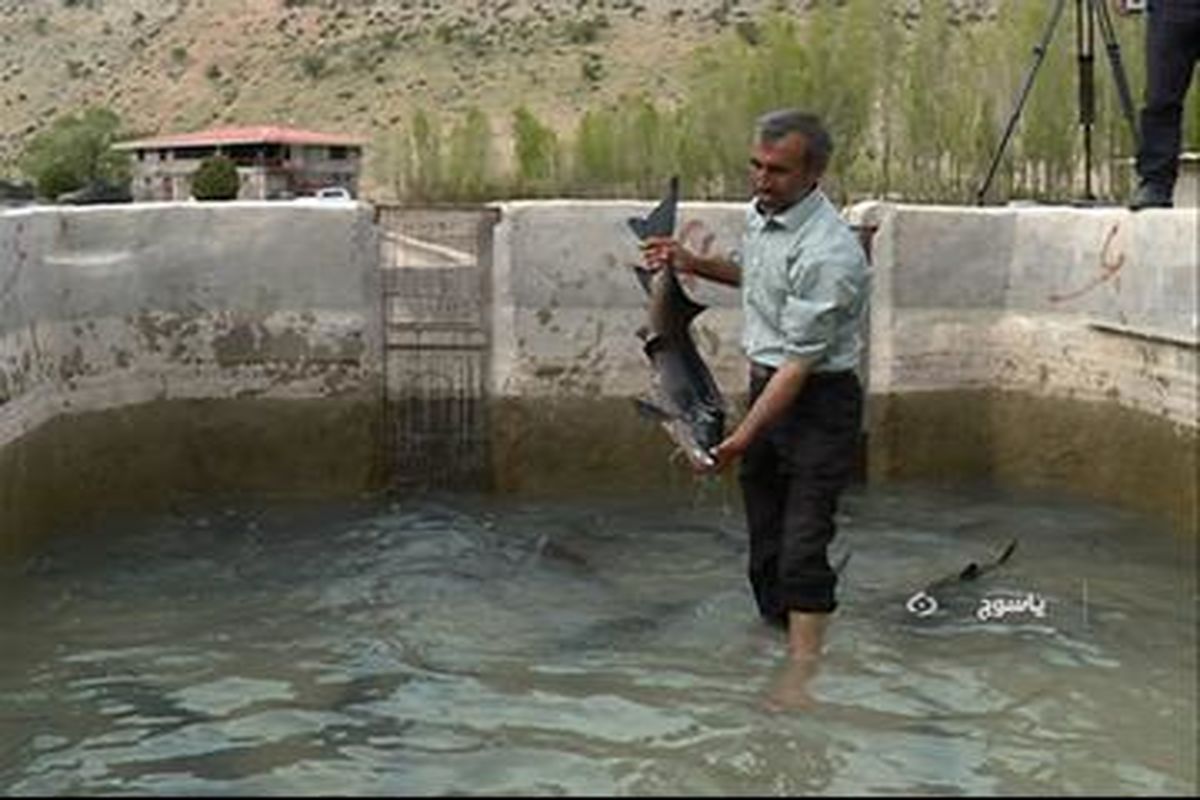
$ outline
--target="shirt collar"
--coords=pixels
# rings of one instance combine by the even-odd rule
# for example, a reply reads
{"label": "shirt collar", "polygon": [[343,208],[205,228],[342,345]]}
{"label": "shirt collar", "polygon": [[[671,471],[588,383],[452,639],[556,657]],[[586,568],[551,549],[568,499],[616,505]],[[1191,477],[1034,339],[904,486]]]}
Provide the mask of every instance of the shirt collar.
{"label": "shirt collar", "polygon": [[756,232],[768,229],[782,229],[788,231],[795,231],[810,217],[820,203],[823,196],[819,186],[815,186],[804,197],[781,212],[771,213],[765,213],[760,210],[756,201],[751,201],[747,214],[749,227]]}

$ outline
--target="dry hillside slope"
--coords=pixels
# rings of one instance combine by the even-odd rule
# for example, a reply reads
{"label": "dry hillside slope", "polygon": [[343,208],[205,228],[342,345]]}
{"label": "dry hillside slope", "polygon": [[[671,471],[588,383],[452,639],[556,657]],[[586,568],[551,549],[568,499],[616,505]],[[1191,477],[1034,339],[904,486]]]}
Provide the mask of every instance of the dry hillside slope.
{"label": "dry hillside slope", "polygon": [[497,133],[504,134],[512,110],[521,103],[555,126],[569,126],[583,109],[633,90],[669,97],[679,93],[693,49],[772,8],[800,12],[811,0],[0,0],[0,173],[11,173],[23,143],[57,116],[95,103],[117,110],[132,133],[149,134],[196,129],[216,124],[275,123],[362,134],[378,144],[417,106],[451,116],[475,104],[487,112]]}

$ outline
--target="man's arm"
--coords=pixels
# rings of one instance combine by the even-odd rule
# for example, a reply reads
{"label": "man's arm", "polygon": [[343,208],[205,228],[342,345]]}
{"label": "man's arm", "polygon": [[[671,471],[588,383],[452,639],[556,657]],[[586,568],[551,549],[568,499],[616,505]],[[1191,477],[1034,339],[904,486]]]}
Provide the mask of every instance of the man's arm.
{"label": "man's arm", "polygon": [[710,469],[718,471],[743,454],[750,444],[762,431],[781,418],[799,394],[810,371],[813,361],[802,358],[792,358],[777,369],[733,433],[712,450],[716,464]]}
{"label": "man's arm", "polygon": [[683,273],[691,273],[715,282],[734,287],[739,286],[741,281],[741,268],[729,258],[701,256],[690,251],[675,239],[660,237],[653,237],[645,240],[641,245],[645,262],[648,267],[655,269],[671,264]]}

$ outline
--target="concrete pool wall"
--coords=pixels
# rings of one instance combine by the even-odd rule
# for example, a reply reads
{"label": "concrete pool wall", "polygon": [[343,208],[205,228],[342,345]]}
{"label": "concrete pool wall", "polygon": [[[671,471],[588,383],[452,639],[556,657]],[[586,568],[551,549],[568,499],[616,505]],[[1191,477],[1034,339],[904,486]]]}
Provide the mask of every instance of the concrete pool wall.
{"label": "concrete pool wall", "polygon": [[374,470],[379,404],[376,234],[367,208],[308,208],[265,203],[167,203],[126,206],[27,209],[0,214],[0,549],[9,550],[46,528],[84,524],[95,515],[157,507],[188,494],[215,491],[355,491]]}
{"label": "concrete pool wall", "polygon": [[[849,218],[872,235],[873,305],[864,371],[869,391],[866,466],[871,480],[989,481],[1015,486],[1065,489],[1159,514],[1181,529],[1195,531],[1197,502],[1197,282],[1200,226],[1195,209],[1144,212],[1046,207],[981,209],[867,203],[850,210]],[[633,414],[628,398],[648,388],[651,376],[634,334],[644,317],[644,297],[629,267],[639,257],[624,220],[647,211],[650,204],[559,202],[505,204],[495,236],[493,327],[493,396],[502,409],[496,475],[513,488],[603,485],[618,478],[630,486],[682,470],[666,463],[662,434]],[[737,292],[701,282],[693,293],[711,307],[694,322],[695,339],[719,382],[736,406],[745,388],[745,365],[738,347]],[[744,210],[737,204],[683,204],[680,225],[692,246],[720,253],[736,245]]]}
{"label": "concrete pool wall", "polygon": [[1195,208],[1133,213],[1123,209],[878,207],[861,209],[865,216],[879,215],[880,227],[874,244],[877,267],[871,341],[871,474],[878,479],[899,477],[944,478],[976,476],[1005,485],[1066,488],[1099,499],[1160,514],[1180,529],[1196,533],[1198,388],[1200,376],[1197,279],[1200,275],[1200,219]]}
{"label": "concrete pool wall", "polygon": [[[383,308],[380,296],[380,237],[368,207],[239,202],[26,209],[0,214],[0,548],[10,551],[39,531],[211,491],[351,493],[385,486]],[[1197,222],[1195,210],[1139,212],[1053,208],[970,209],[866,204],[852,210],[854,221],[877,229],[872,240],[875,277],[868,356],[868,474],[873,480],[980,480],[1077,492],[1161,514],[1180,529],[1196,533],[1197,365]],[[631,402],[652,380],[635,332],[644,319],[644,297],[630,269],[638,254],[624,219],[649,210],[651,203],[554,201],[501,203],[487,265],[488,419],[493,486],[506,492],[628,491],[658,484],[691,485],[660,430],[636,416]],[[698,345],[735,406],[745,386],[736,291],[700,283],[693,292],[711,307],[694,324]],[[683,204],[680,223],[692,246],[718,252],[736,244],[742,211],[738,204]]]}

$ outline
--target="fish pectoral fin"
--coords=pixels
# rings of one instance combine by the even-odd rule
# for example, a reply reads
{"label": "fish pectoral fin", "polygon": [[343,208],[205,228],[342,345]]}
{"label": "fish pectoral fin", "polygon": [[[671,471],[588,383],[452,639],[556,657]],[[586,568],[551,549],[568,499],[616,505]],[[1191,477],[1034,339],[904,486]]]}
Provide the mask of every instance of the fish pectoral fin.
{"label": "fish pectoral fin", "polygon": [[647,335],[643,339],[643,351],[647,357],[653,359],[653,356],[664,348],[667,345],[662,336],[651,331],[647,330]]}
{"label": "fish pectoral fin", "polygon": [[709,307],[688,297],[684,294],[682,305],[682,313],[685,319],[690,322]]}
{"label": "fish pectoral fin", "polygon": [[634,403],[640,415],[647,419],[657,422],[666,422],[675,419],[676,417],[657,405],[641,398],[635,398]]}
{"label": "fish pectoral fin", "polygon": [[633,269],[638,280],[647,295],[652,294],[653,288],[653,280],[655,271],[636,264]]}

